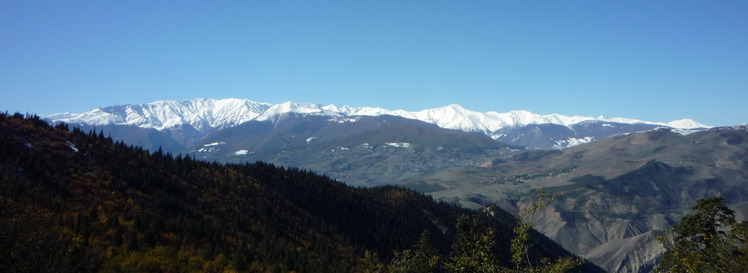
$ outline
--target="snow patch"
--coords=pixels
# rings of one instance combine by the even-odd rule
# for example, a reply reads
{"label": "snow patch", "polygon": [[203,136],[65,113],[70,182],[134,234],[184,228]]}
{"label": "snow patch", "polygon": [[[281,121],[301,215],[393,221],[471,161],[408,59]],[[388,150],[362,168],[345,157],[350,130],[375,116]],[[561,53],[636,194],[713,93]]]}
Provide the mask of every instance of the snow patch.
{"label": "snow patch", "polygon": [[197,150],[197,152],[204,153],[210,153],[220,151],[220,149],[215,148],[211,147],[209,148],[201,148]]}
{"label": "snow patch", "polygon": [[314,137],[310,137],[306,139],[306,143],[310,143],[318,138]]}
{"label": "snow patch", "polygon": [[594,137],[586,137],[582,138],[570,138],[566,140],[562,140],[556,141],[556,145],[554,145],[558,148],[567,148],[576,146],[582,144],[588,143],[594,140]]}
{"label": "snow patch", "polygon": [[393,147],[402,148],[410,148],[412,145],[410,143],[402,142],[389,142],[385,144]]}
{"label": "snow patch", "polygon": [[677,133],[681,135],[685,136],[698,132],[702,131],[703,130],[699,128],[693,129],[673,129],[667,128],[669,129],[673,132]]}
{"label": "snow patch", "polygon": [[491,134],[490,137],[495,140],[499,140],[497,139],[507,136],[507,134]]}
{"label": "snow patch", "polygon": [[351,123],[359,121],[362,118],[359,116],[355,117],[351,117],[337,118],[328,119],[329,122],[335,122],[341,124],[347,123]]}
{"label": "snow patch", "polygon": [[337,148],[331,150],[331,152],[342,151],[346,151],[350,150],[349,148],[341,146],[340,146],[336,147]]}
{"label": "snow patch", "polygon": [[227,144],[224,142],[215,142],[211,143],[202,145],[205,147],[208,147],[222,145]]}
{"label": "snow patch", "polygon": [[236,155],[243,156],[248,154],[250,152],[247,150],[241,149],[243,150],[237,150],[234,154]]}

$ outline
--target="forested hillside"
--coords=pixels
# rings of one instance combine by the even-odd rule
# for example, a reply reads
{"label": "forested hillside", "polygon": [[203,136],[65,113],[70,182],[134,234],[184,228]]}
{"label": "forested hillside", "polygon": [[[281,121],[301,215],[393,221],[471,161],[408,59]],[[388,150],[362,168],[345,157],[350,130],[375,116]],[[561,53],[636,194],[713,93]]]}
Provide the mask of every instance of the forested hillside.
{"label": "forested hillside", "polygon": [[[455,224],[459,215],[478,215],[482,224],[495,230],[495,253],[499,263],[511,266],[509,246],[516,219],[504,211],[495,210],[492,216],[433,201],[430,197],[398,187],[354,188],[304,170],[291,169],[260,163],[234,165],[197,161],[189,156],[173,155],[159,151],[153,153],[117,142],[100,133],[71,129],[63,124],[52,127],[38,117],[0,114],[0,223],[0,272],[219,272],[229,270],[245,272],[363,272],[372,264],[365,254],[367,249],[387,263],[394,251],[408,248],[418,241],[424,229],[430,232],[432,242],[440,255],[447,256],[456,234]],[[542,257],[552,258],[571,255],[543,236],[532,232],[530,258],[535,262]]]}

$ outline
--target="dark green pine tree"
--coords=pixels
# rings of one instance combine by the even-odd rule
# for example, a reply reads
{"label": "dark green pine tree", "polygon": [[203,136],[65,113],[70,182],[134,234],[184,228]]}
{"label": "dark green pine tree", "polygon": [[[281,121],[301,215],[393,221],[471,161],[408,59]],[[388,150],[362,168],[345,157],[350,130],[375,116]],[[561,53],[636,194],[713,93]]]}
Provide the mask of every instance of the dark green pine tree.
{"label": "dark green pine tree", "polygon": [[414,246],[414,250],[413,265],[414,272],[418,273],[422,273],[435,272],[440,265],[440,259],[438,253],[436,249],[433,245],[430,232],[428,230],[424,230],[421,235],[421,237],[418,242]]}

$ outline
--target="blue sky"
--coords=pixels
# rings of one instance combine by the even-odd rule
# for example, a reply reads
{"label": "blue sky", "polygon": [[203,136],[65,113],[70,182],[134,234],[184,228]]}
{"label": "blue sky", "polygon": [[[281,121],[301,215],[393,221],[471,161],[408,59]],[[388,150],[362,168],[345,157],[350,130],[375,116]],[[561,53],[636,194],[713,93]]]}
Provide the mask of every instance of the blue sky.
{"label": "blue sky", "polygon": [[624,117],[665,122],[688,117],[710,125],[731,125],[748,122],[748,1],[314,1],[3,1],[0,5],[0,109],[41,114],[61,112],[84,112],[95,107],[169,99],[212,98],[246,98],[256,101],[278,103],[287,101],[356,106],[371,106],[412,111],[455,104],[477,111],[527,110],[542,114]]}

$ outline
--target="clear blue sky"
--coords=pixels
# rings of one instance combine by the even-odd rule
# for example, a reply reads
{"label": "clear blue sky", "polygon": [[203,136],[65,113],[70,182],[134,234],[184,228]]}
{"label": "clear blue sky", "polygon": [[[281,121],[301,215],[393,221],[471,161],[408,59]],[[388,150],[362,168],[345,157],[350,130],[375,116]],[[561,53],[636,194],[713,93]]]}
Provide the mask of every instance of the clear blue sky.
{"label": "clear blue sky", "polygon": [[711,125],[731,125],[748,122],[748,1],[527,1],[73,1],[6,1],[0,3],[0,110],[48,114],[59,112],[84,112],[95,107],[170,99],[183,100],[197,97],[220,98],[246,98],[262,102],[279,103],[287,101],[356,106],[372,106],[413,111],[456,103],[476,111],[528,110],[540,114],[553,114],[624,117],[663,122],[687,117]]}

